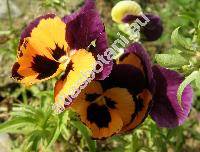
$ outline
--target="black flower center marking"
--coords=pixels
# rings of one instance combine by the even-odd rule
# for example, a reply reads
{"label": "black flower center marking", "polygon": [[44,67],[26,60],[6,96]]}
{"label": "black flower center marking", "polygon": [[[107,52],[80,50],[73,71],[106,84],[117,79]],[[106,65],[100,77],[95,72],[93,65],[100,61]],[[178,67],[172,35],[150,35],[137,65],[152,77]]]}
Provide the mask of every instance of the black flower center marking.
{"label": "black flower center marking", "polygon": [[54,49],[49,48],[51,49],[53,54],[51,55],[55,58],[54,59],[58,61],[62,56],[66,55],[66,53],[64,49],[64,44],[62,48],[60,47],[59,46],[56,42],[55,44],[56,48]]}
{"label": "black flower center marking", "polygon": [[33,57],[32,67],[31,67],[33,70],[34,71],[40,74],[37,77],[37,79],[41,80],[42,79],[47,78],[51,76],[56,72],[59,67],[59,63],[44,56],[39,55],[35,55],[37,56]]}
{"label": "black flower center marking", "polygon": [[139,113],[140,112],[143,110],[144,106],[144,101],[141,97],[137,96],[134,95],[133,98],[134,98],[135,106],[135,110],[131,117],[131,121],[133,121]]}
{"label": "black flower center marking", "polygon": [[96,99],[102,95],[94,93],[92,94],[86,94],[86,101],[92,102],[96,100]]}
{"label": "black flower center marking", "polygon": [[87,117],[88,121],[92,122],[90,123],[94,123],[100,128],[108,128],[109,124],[111,121],[111,117],[108,107],[107,107],[104,105],[98,105],[97,103],[93,103],[89,105],[87,111]]}
{"label": "black flower center marking", "polygon": [[135,110],[137,113],[141,111],[142,111],[142,110],[144,107],[144,103],[143,99],[139,96],[134,96],[135,105],[136,109]]}
{"label": "black flower center marking", "polygon": [[104,98],[106,102],[106,104],[109,108],[114,109],[117,107],[115,106],[116,104],[111,98],[105,97]]}

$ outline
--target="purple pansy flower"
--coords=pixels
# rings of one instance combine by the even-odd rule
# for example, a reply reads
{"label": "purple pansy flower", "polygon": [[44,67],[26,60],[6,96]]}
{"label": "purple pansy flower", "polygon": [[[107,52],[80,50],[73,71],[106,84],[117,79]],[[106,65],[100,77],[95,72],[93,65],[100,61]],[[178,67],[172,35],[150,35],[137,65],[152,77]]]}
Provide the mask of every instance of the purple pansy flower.
{"label": "purple pansy flower", "polygon": [[193,93],[191,86],[186,87],[183,93],[182,100],[183,100],[182,107],[178,104],[177,96],[176,96],[178,88],[183,79],[181,75],[174,71],[152,64],[148,54],[142,46],[138,43],[134,43],[125,49],[124,54],[114,63],[113,68],[109,76],[105,80],[92,81],[80,94],[74,101],[70,107],[77,112],[80,116],[81,121],[87,126],[89,127],[92,133],[92,137],[96,139],[103,139],[111,136],[115,134],[120,134],[128,132],[132,130],[141,124],[145,120],[148,115],[151,115],[152,119],[156,122],[159,127],[165,127],[170,128],[178,126],[182,124],[188,116],[191,106]]}
{"label": "purple pansy flower", "polygon": [[[112,17],[113,20],[118,23],[126,23],[131,24],[135,22],[135,23],[140,24],[137,26],[140,26],[140,32],[142,35],[142,39],[148,41],[154,41],[161,37],[163,30],[162,22],[159,16],[153,15],[154,14],[143,13],[141,8],[139,4],[134,1],[130,1],[126,0],[125,1],[121,1],[114,6],[111,13]],[[134,24],[133,26],[135,26]]]}

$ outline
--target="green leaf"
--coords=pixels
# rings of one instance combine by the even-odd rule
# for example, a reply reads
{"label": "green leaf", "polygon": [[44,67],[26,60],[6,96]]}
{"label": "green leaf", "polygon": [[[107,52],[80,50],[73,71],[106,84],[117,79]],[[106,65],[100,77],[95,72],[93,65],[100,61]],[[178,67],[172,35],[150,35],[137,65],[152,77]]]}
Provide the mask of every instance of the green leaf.
{"label": "green leaf", "polygon": [[54,132],[51,137],[47,144],[47,148],[51,146],[51,145],[55,143],[55,142],[58,138],[61,132],[59,124],[59,122],[58,120],[57,126],[54,131]]}
{"label": "green leaf", "polygon": [[189,76],[188,75],[185,79],[180,85],[178,89],[177,95],[179,104],[182,108],[182,95],[184,90],[187,86],[188,85],[194,80],[196,80],[196,77],[200,74],[199,71],[196,71],[192,72]]}
{"label": "green leaf", "polygon": [[72,121],[72,125],[78,129],[80,131],[87,142],[89,149],[90,152],[96,152],[96,141],[91,139],[88,129],[79,121]]}
{"label": "green leaf", "polygon": [[169,68],[175,68],[179,67],[178,68],[184,65],[188,64],[188,62],[185,58],[178,54],[157,54],[156,53],[155,58],[159,65],[160,64],[162,66]]}
{"label": "green leaf", "polygon": [[180,48],[184,48],[182,51],[186,51],[187,50],[183,50],[186,49],[190,50],[191,46],[190,48],[191,45],[188,40],[189,39],[187,39],[181,35],[180,36],[179,31],[180,27],[176,28],[172,33],[171,38],[172,43],[176,46]]}
{"label": "green leaf", "polygon": [[196,76],[195,82],[196,84],[196,86],[199,90],[200,88],[200,70]]}
{"label": "green leaf", "polygon": [[13,119],[6,122],[0,125],[0,133],[6,132],[9,133],[16,132],[18,128],[27,126],[31,124],[34,125],[31,123],[35,122],[33,120],[27,117],[20,117],[18,118],[13,118]]}
{"label": "green leaf", "polygon": [[196,38],[196,40],[199,46],[200,44],[200,20],[196,31],[197,40]]}

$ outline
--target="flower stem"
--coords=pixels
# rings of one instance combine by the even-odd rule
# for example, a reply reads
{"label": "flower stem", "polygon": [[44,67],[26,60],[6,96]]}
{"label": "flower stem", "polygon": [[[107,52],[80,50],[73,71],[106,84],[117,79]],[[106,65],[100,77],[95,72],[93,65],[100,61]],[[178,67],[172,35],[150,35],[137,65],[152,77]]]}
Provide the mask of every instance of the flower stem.
{"label": "flower stem", "polygon": [[12,32],[13,29],[13,22],[11,13],[10,4],[9,0],[7,0],[7,8],[9,20],[9,27]]}

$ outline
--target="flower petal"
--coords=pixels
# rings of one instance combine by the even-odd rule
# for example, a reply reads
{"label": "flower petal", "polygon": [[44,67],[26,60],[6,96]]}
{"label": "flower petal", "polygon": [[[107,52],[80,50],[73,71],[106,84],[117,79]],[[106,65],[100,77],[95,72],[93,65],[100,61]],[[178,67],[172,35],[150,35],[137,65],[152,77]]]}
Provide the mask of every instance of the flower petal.
{"label": "flower petal", "polygon": [[[92,52],[95,58],[97,59],[99,54],[101,57],[108,47],[107,37],[103,23],[101,21],[99,13],[96,10],[94,1],[88,0],[87,0],[85,4],[80,11],[76,12],[70,16],[65,16],[63,19],[67,26],[66,34],[66,38],[69,45],[71,49],[77,49],[75,50],[82,49],[87,49],[91,52]],[[103,63],[103,66],[102,71],[96,74],[95,77],[96,80],[102,80],[106,78],[110,73],[112,68],[112,61],[106,61],[106,63]],[[95,42],[94,46],[92,46],[91,42]]]}
{"label": "flower petal", "polygon": [[132,66],[133,65],[124,64],[120,64],[118,65],[114,65],[111,73],[108,78],[104,79],[106,80],[101,81],[102,87],[103,85],[104,90],[116,87],[125,88],[127,88],[132,94],[136,95],[141,92],[142,92],[143,89],[147,87],[147,84],[145,78],[143,74],[139,69]]}
{"label": "flower petal", "polygon": [[37,28],[37,26],[43,18],[44,19],[52,18],[56,17],[56,15],[51,13],[49,14],[45,14],[47,15],[40,16],[30,23],[23,31],[21,35],[20,42],[19,43],[19,47],[17,48],[21,49],[20,48],[23,43],[25,38],[30,37],[32,31],[36,26]]}
{"label": "flower petal", "polygon": [[103,80],[107,77],[108,77],[111,72],[113,65],[113,61],[109,59],[108,58],[108,57],[104,55],[104,53],[108,48],[108,44],[107,37],[105,32],[104,32],[100,34],[96,41],[96,46],[90,46],[90,50],[93,54],[94,57],[95,55],[96,60],[102,61],[100,62],[103,63],[103,69],[99,74],[98,72],[95,76],[95,80]]}
{"label": "flower petal", "polygon": [[[111,136],[119,132],[123,125],[123,123],[119,113],[117,109],[115,108],[111,108],[104,103],[105,98],[103,92],[101,85],[98,81],[92,81],[79,95],[72,104],[71,107],[74,111],[78,113],[82,122],[91,130],[92,136],[95,139],[103,139]],[[112,97],[108,95],[113,95],[108,92],[107,92],[106,96],[110,97]],[[108,104],[112,107],[112,103]],[[125,97],[126,99],[130,99],[126,96]]]}
{"label": "flower petal", "polygon": [[153,119],[157,123],[159,127],[165,127],[172,128],[182,124],[188,116],[191,107],[193,96],[193,92],[191,87],[189,86],[186,87],[183,93],[182,100],[182,109],[180,106],[177,99],[177,91],[179,86],[182,82],[183,81],[183,77],[175,71],[169,70],[159,66],[155,66],[153,67],[154,77],[156,81],[156,90],[154,96],[154,104],[152,108],[151,115]]}
{"label": "flower petal", "polygon": [[94,66],[96,62],[95,58],[93,57],[92,53],[82,49],[79,49],[73,56],[72,54],[71,60],[67,67],[64,75],[62,76],[60,80],[58,80],[55,86],[54,97],[57,104],[67,107],[72,103],[73,99],[75,99],[81,91],[81,90],[85,88],[89,82],[87,81],[92,81],[89,79],[93,79],[93,72]]}
{"label": "flower petal", "polygon": [[95,8],[95,4],[93,0],[85,0],[85,4],[80,10],[73,13],[69,15],[65,15],[62,19],[66,24],[75,19],[78,15],[86,13],[88,11],[97,9]]}
{"label": "flower petal", "polygon": [[[89,46],[91,42],[97,39],[104,30],[104,27],[102,22],[101,21],[100,16],[96,10],[95,7],[94,2],[90,0],[87,0],[86,3],[81,10],[67,17],[66,15],[63,19],[63,20],[66,24],[67,25],[66,36],[67,41],[69,42],[70,48],[75,49],[85,49]],[[70,18],[70,20],[68,19],[65,18]]]}
{"label": "flower petal", "polygon": [[[145,15],[149,20],[149,21],[145,26],[141,28],[141,33],[143,34],[144,38],[144,40],[150,41],[154,41],[160,38],[163,32],[163,29],[162,22],[159,16],[158,16],[151,14],[145,14]],[[137,19],[139,19],[143,24],[145,21],[145,19],[141,16],[128,15],[124,17],[123,20],[124,23],[132,23]]]}
{"label": "flower petal", "polygon": [[135,107],[135,109],[136,110],[132,111],[131,119],[132,118],[129,124],[125,125],[120,132],[121,133],[128,132],[134,129],[138,126],[145,120],[149,113],[152,106],[152,94],[146,89],[144,89],[143,92],[134,97]]}
{"label": "flower petal", "polygon": [[[145,78],[149,81],[147,82],[148,86],[147,88],[153,93],[154,89],[154,82],[152,68],[152,64],[151,62],[148,54],[142,46],[142,45],[138,43],[134,43],[129,46],[129,47],[125,49],[125,53],[119,59],[119,63],[122,64],[129,64],[140,69],[141,69],[141,63],[145,73],[145,76],[148,78]],[[137,61],[139,57],[140,62],[136,62],[136,59]],[[135,62],[133,62],[134,60]],[[132,54],[134,55],[131,55]]]}
{"label": "flower petal", "polygon": [[54,16],[54,18],[43,18],[37,19],[37,26],[33,26],[35,22],[29,25],[33,29],[27,28],[27,31],[31,33],[26,33],[28,37],[24,38],[20,48],[18,50],[17,62],[14,65],[12,71],[12,77],[24,84],[29,85],[39,82],[47,80],[56,76],[62,72],[64,66],[60,60],[60,58],[64,57],[68,57],[68,54],[70,54],[68,45],[65,38],[65,32],[66,26],[64,22],[58,17]]}
{"label": "flower petal", "polygon": [[111,12],[112,20],[116,22],[117,23],[122,23],[123,19],[124,16],[128,14],[135,15],[140,15],[142,12],[142,10],[140,6],[137,2],[133,1],[125,0],[126,1],[121,1],[119,2],[113,7]]}

